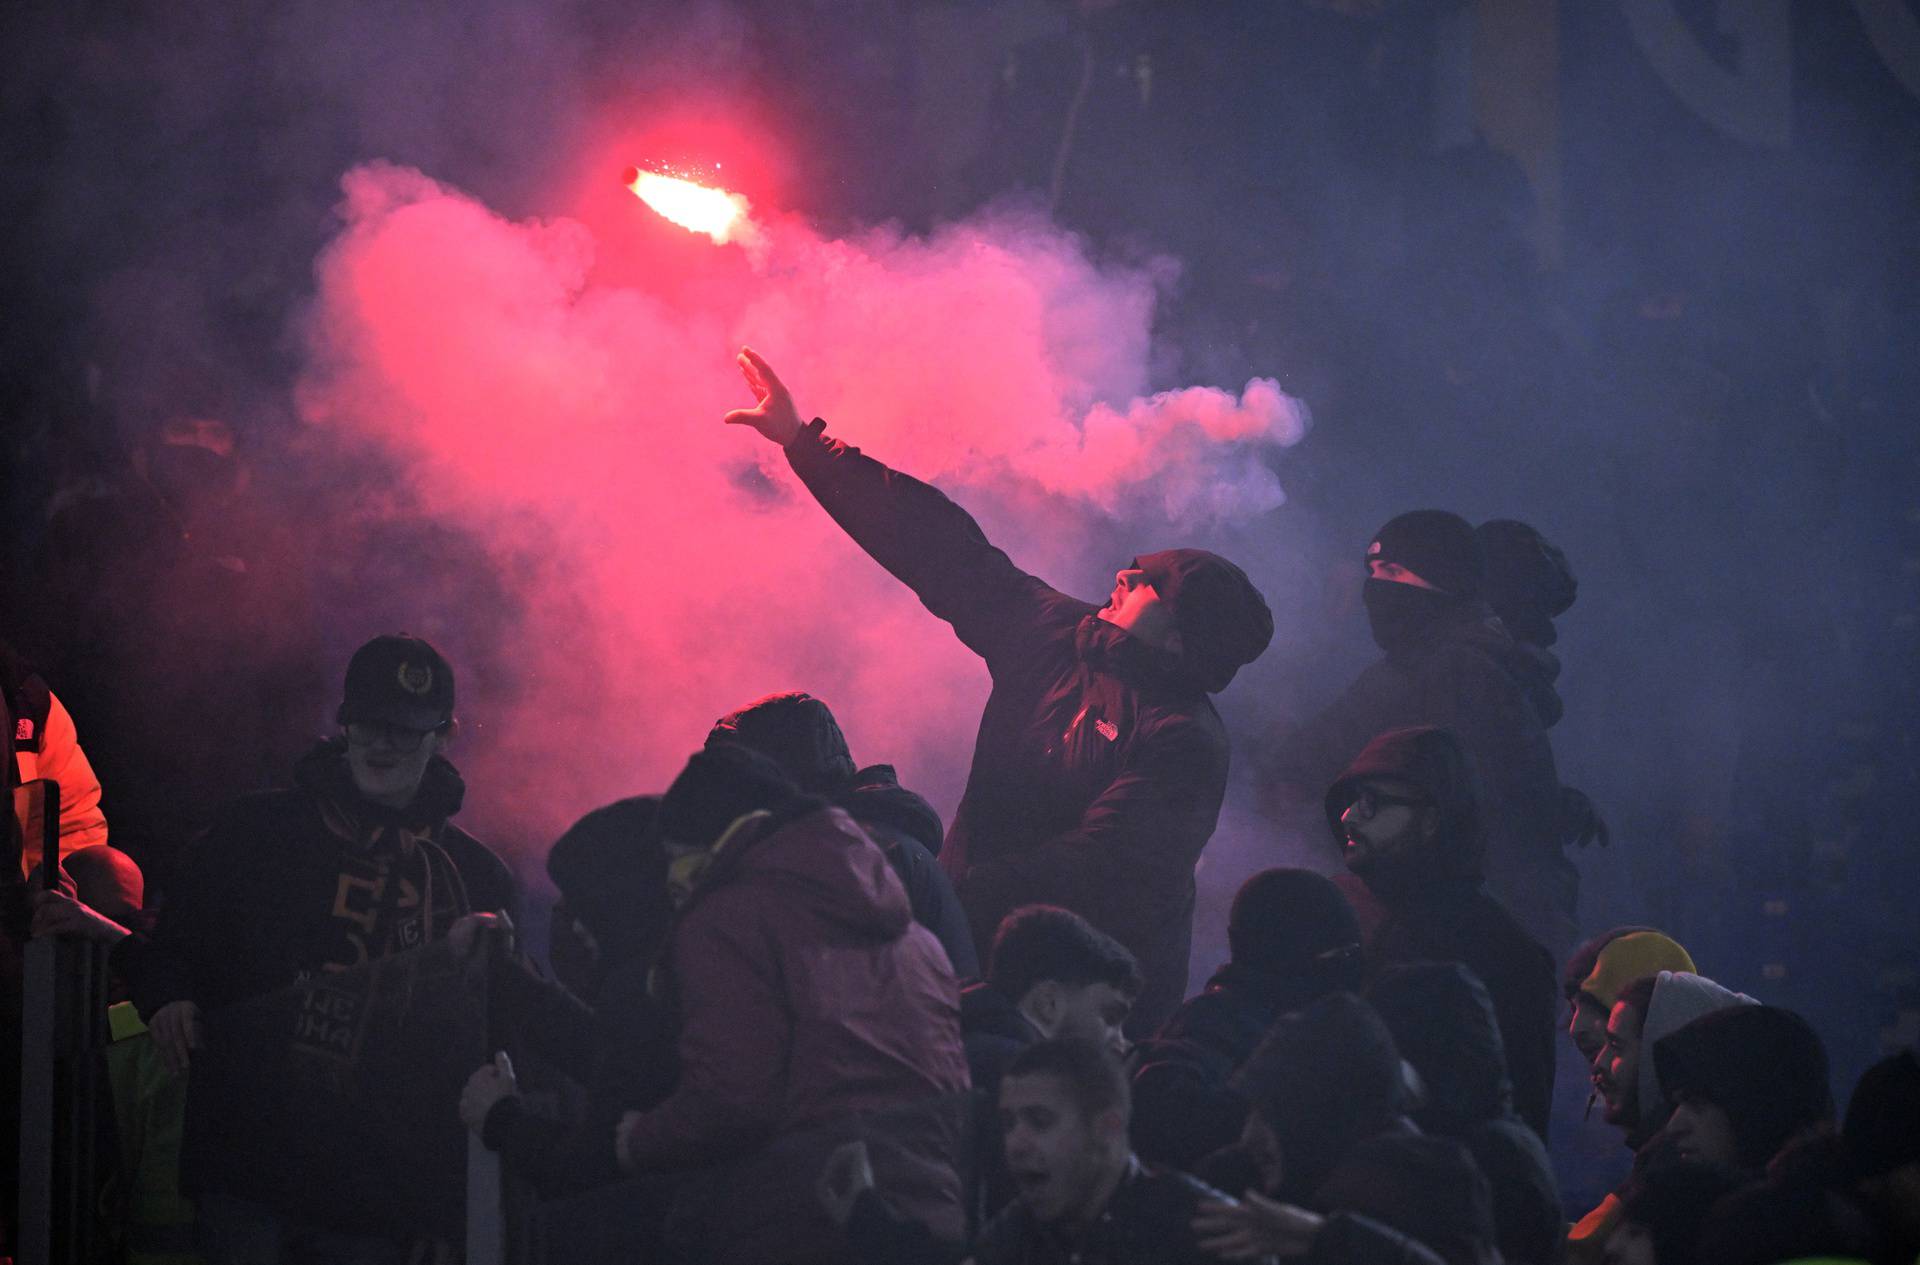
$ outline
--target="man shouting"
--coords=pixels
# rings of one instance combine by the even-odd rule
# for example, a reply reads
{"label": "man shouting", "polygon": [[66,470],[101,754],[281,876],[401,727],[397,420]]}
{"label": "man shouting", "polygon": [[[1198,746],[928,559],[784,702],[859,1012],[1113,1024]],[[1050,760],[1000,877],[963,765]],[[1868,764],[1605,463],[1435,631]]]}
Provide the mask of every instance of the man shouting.
{"label": "man shouting", "polygon": [[941,857],[957,886],[977,943],[988,944],[1001,919],[1015,907],[1042,902],[1073,909],[1129,947],[1146,979],[1129,1030],[1150,1034],[1184,996],[1194,900],[1194,866],[1216,823],[1227,780],[1229,740],[1210,698],[1265,649],[1272,635],[1272,617],[1261,595],[1238,567],[1209,551],[1177,549],[1142,555],[1121,568],[1104,607],[1071,598],[1023,571],[987,540],[972,517],[937,490],[826,436],[821,419],[803,426],[791,395],[762,358],[744,349],[739,362],[759,405],[726,415],[782,447],[797,476],[840,526],[987,662],[993,684],[977,737],[968,783]]}

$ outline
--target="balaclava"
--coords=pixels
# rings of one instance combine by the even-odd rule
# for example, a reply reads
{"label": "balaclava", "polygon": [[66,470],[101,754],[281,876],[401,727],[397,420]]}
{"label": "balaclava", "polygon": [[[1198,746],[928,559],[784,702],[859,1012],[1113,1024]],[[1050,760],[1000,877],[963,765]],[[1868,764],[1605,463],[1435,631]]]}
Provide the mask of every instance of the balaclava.
{"label": "balaclava", "polygon": [[[1486,567],[1482,549],[1471,525],[1457,515],[1441,510],[1417,510],[1396,517],[1381,528],[1367,548],[1366,560],[1370,570],[1362,592],[1375,642],[1390,655],[1418,647],[1437,624],[1458,614],[1464,605],[1482,598]],[[1372,578],[1371,563],[1396,563],[1435,587],[1430,589],[1411,584]]]}

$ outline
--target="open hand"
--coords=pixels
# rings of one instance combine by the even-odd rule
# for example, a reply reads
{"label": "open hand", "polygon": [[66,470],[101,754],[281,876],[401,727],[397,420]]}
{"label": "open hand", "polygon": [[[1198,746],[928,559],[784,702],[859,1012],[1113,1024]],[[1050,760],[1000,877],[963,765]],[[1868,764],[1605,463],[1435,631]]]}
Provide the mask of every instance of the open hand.
{"label": "open hand", "polygon": [[149,1024],[149,1030],[169,1072],[177,1077],[188,1070],[192,1050],[203,1048],[204,1042],[198,1005],[190,1000],[180,1000],[166,1004],[153,1014]]}
{"label": "open hand", "polygon": [[43,890],[34,894],[30,934],[34,937],[68,935],[109,944],[115,943],[131,934],[128,929],[62,891]]}
{"label": "open hand", "polygon": [[756,408],[733,410],[722,419],[729,425],[749,425],[770,441],[783,447],[791,443],[801,430],[802,424],[792,396],[765,360],[750,348],[743,347],[737,358],[744,376],[758,403]]}

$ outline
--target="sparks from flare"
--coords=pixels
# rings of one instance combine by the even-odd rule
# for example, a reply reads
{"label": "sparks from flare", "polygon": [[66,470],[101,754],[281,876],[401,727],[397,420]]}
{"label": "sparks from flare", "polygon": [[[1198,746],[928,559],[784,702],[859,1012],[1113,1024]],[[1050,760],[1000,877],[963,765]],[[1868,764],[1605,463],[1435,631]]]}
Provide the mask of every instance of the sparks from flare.
{"label": "sparks from flare", "polygon": [[726,244],[746,221],[748,206],[745,198],[724,189],[702,185],[685,178],[629,167],[624,174],[624,183],[638,197],[663,218],[691,231],[705,234],[717,244]]}

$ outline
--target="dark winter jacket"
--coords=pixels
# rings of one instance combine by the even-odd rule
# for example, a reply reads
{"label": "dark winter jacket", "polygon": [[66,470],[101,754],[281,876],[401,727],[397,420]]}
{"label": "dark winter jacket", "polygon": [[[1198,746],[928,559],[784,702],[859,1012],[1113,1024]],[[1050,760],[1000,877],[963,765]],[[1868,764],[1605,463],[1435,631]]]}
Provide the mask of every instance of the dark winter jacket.
{"label": "dark winter jacket", "polygon": [[937,862],[942,843],[942,825],[938,812],[922,797],[899,784],[893,766],[880,763],[857,771],[849,788],[832,797],[883,850],[905,888],[915,919],[934,933],[947,954],[957,980],[977,978],[981,971],[971,931],[951,879]]}
{"label": "dark winter jacket", "polygon": [[1382,920],[1372,927],[1366,948],[1371,970],[1415,962],[1459,962],[1484,983],[1497,1016],[1517,1113],[1544,1141],[1550,1115],[1559,995],[1555,960],[1481,883],[1472,764],[1457,758],[1462,746],[1445,731],[1427,728],[1392,731],[1373,740],[1334,782],[1325,800],[1328,819],[1337,831],[1338,808],[1348,784],[1365,777],[1394,778],[1422,788],[1439,803],[1442,824],[1438,839],[1424,851],[1399,854],[1359,877],[1344,874],[1336,879],[1358,907],[1371,895],[1385,911]]}
{"label": "dark winter jacket", "polygon": [[1002,917],[1020,905],[1042,901],[1074,910],[1129,947],[1147,979],[1134,1011],[1135,1029],[1152,1032],[1184,995],[1194,897],[1193,869],[1215,826],[1226,783],[1229,743],[1206,691],[1225,682],[1194,675],[1194,665],[1217,661],[1204,645],[1173,657],[1095,617],[1095,605],[1066,596],[1018,568],[985,538],[974,519],[936,490],[826,437],[818,421],[787,447],[789,461],[808,489],[843,529],[985,660],[994,684],[978,732],[968,783],[941,857],[967,911],[976,945],[988,944]]}
{"label": "dark winter jacket", "polygon": [[981,980],[966,987],[961,994],[961,1026],[973,1087],[996,1096],[1005,1070],[1019,1053],[1042,1038],[1040,1032],[1019,1010],[1015,1002],[991,984]]}
{"label": "dark winter jacket", "polygon": [[1053,1228],[1037,1224],[1022,1203],[1012,1205],[981,1230],[971,1257],[979,1265],[1183,1265],[1217,1260],[1197,1247],[1191,1223],[1201,1202],[1224,1196],[1184,1174],[1147,1168],[1136,1164],[1115,1190],[1100,1218],[1082,1234],[1069,1238]]}
{"label": "dark winter jacket", "polygon": [[116,950],[116,962],[127,975],[143,1020],[173,1000],[193,1000],[205,1011],[285,987],[307,975],[361,964],[441,938],[460,915],[473,911],[512,911],[513,877],[499,858],[448,820],[461,807],[465,783],[446,759],[434,758],[413,804],[399,812],[370,804],[355,793],[342,742],[318,744],[296,767],[295,789],[254,794],[228,804],[206,836],[190,850],[151,938],[131,937]]}
{"label": "dark winter jacket", "polygon": [[692,1200],[681,1212],[715,1263],[832,1260],[838,1240],[815,1201],[813,1184],[826,1155],[867,1117],[889,1115],[895,1123],[868,1138],[878,1178],[898,1208],[947,1237],[958,1239],[964,1224],[948,1111],[956,1120],[968,1083],[960,1040],[957,989],[944,954],[930,933],[913,921],[904,891],[879,848],[839,809],[803,806],[801,815],[763,817],[734,830],[700,876],[673,929],[663,970],[679,1021],[679,1082],[669,1097],[641,1115],[627,1137],[627,1156],[642,1173],[712,1169],[684,1185]]}
{"label": "dark winter jacket", "polygon": [[498,999],[507,1027],[586,1090],[586,1104],[580,1119],[563,1122],[533,1113],[517,1095],[501,1099],[484,1121],[483,1142],[504,1157],[512,1176],[530,1182],[544,1199],[622,1180],[612,1141],[624,1111],[648,1109],[663,1100],[677,1082],[678,1068],[672,1019],[647,989],[648,964],[636,961],[608,971],[602,978],[593,1008],[588,1008],[563,989],[519,966],[509,966],[498,980]]}
{"label": "dark winter jacket", "polygon": [[1322,990],[1298,976],[1264,971],[1243,963],[1228,963],[1217,971],[1201,994],[1182,1004],[1153,1040],[1141,1043],[1133,1086],[1132,1136],[1143,1159],[1191,1172],[1208,1154],[1235,1143],[1246,1119],[1247,1103],[1227,1082],[1253,1051],[1275,1019],[1316,999]]}
{"label": "dark winter jacket", "polygon": [[1537,935],[1570,936],[1577,877],[1560,850],[1566,835],[1559,775],[1545,728],[1559,710],[1552,657],[1517,644],[1483,604],[1462,602],[1457,612],[1434,628],[1428,640],[1403,653],[1388,655],[1365,669],[1340,697],[1298,730],[1282,739],[1262,775],[1273,797],[1285,803],[1313,802],[1371,739],[1390,730],[1431,724],[1456,732],[1474,759],[1484,796],[1485,873],[1493,887]]}
{"label": "dark winter jacket", "polygon": [[[1417,1242],[1450,1265],[1496,1265],[1500,1261],[1487,1182],[1466,1150],[1452,1139],[1395,1133],[1376,1136],[1353,1146],[1314,1197],[1314,1206],[1327,1214],[1363,1217]],[[1341,1257],[1325,1255],[1318,1240],[1309,1261],[1336,1260],[1371,1261],[1377,1258],[1371,1252]]]}
{"label": "dark winter jacket", "polygon": [[1457,962],[1388,968],[1371,986],[1366,996],[1393,1034],[1396,1047],[1420,1075],[1426,1089],[1425,1104],[1413,1113],[1415,1122],[1428,1134],[1453,1138],[1465,1146],[1489,1184],[1501,1255],[1517,1265],[1551,1262],[1559,1256],[1565,1227],[1551,1163],[1539,1137],[1515,1116],[1501,1037],[1491,1000],[1478,978]]}

